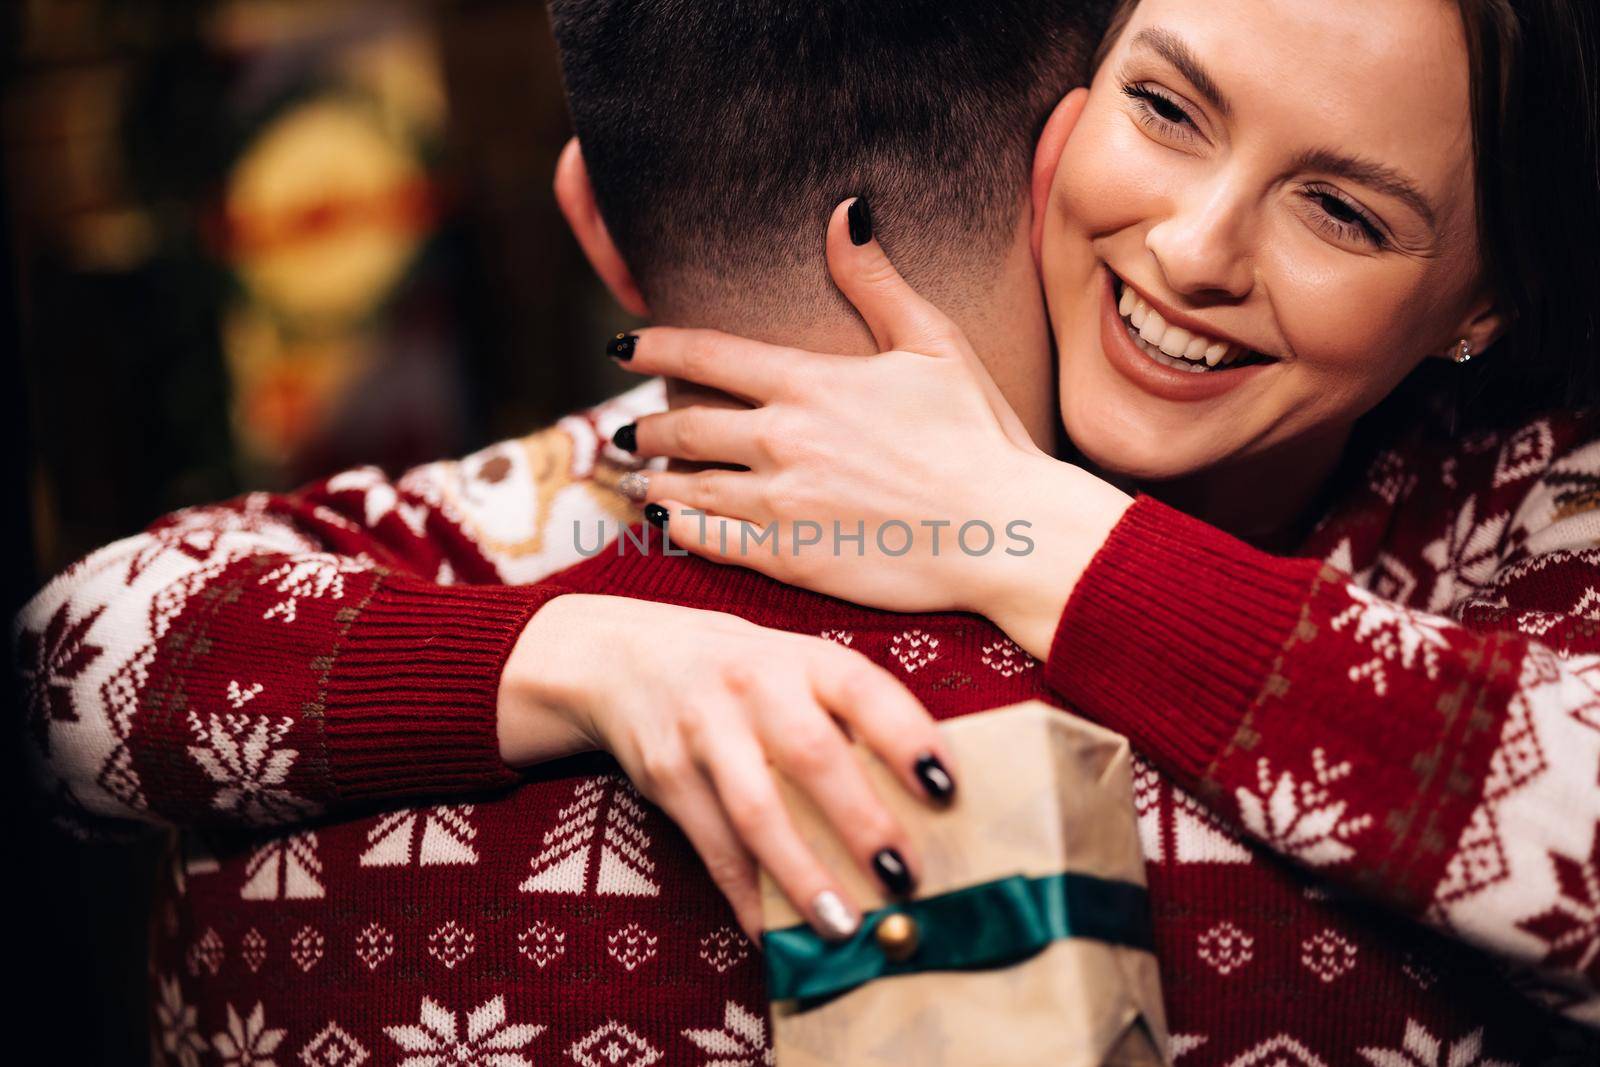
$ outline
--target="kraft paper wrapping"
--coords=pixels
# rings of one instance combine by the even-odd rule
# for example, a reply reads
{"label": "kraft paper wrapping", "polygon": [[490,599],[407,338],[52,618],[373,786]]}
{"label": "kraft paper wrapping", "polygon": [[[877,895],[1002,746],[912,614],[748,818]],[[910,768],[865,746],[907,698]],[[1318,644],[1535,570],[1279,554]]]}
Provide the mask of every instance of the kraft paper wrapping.
{"label": "kraft paper wrapping", "polygon": [[[815,1007],[788,1000],[771,1004],[777,1067],[916,1065],[920,1067],[1087,1067],[1166,1064],[1167,1032],[1156,961],[1146,950],[1069,937],[1020,962],[989,970],[943,971],[879,978]],[[942,722],[956,763],[957,801],[941,812],[909,794],[893,774],[859,746],[872,785],[909,835],[922,860],[919,899],[1018,874],[1039,876],[1070,872],[1146,885],[1133,803],[1129,745],[1121,736],[1037,701]],[[866,912],[891,903],[857,864],[807,797],[785,780],[779,783],[800,834]],[[777,885],[762,877],[764,924],[771,931],[802,922]]]}

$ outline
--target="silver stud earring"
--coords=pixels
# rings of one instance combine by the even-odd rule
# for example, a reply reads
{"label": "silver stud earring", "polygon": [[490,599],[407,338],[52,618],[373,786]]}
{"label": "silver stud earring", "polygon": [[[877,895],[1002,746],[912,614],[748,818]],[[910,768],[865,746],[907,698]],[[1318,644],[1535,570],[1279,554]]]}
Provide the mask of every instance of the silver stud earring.
{"label": "silver stud earring", "polygon": [[1463,338],[1456,343],[1452,359],[1455,363],[1462,364],[1469,362],[1474,356],[1470,342]]}

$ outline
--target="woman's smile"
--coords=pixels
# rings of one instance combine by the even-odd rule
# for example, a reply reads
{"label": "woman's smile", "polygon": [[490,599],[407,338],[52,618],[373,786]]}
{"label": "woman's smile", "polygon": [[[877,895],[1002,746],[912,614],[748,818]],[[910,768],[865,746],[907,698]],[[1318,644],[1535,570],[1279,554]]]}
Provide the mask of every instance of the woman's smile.
{"label": "woman's smile", "polygon": [[1053,181],[1041,238],[1041,268],[1058,346],[1061,415],[1068,438],[1100,470],[1140,483],[1192,482],[1201,495],[1212,480],[1235,478],[1239,464],[1279,449],[1301,450],[1308,485],[1354,424],[1429,355],[1443,357],[1464,337],[1482,352],[1500,329],[1477,251],[1466,46],[1458,12],[1445,5],[1358,0],[1335,6],[1248,0],[1218,8],[1176,0],[1143,0],[1111,41]]}
{"label": "woman's smile", "polygon": [[1225,394],[1268,371],[1277,360],[1252,350],[1235,340],[1201,330],[1197,322],[1169,309],[1158,309],[1151,300],[1108,268],[1104,268],[1101,304],[1102,346],[1110,365],[1137,386],[1161,398],[1180,402],[1206,400]]}

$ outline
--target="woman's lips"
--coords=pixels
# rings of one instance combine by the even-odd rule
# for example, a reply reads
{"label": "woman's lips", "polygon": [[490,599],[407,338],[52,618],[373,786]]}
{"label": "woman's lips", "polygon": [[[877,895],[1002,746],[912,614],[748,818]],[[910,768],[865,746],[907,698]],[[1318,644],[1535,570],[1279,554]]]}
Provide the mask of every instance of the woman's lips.
{"label": "woman's lips", "polygon": [[1114,274],[1102,264],[1101,321],[1101,344],[1108,362],[1127,380],[1149,394],[1176,402],[1190,402],[1212,399],[1240,387],[1275,366],[1272,362],[1197,373],[1163,366],[1144,353],[1129,334],[1127,323],[1119,313]]}

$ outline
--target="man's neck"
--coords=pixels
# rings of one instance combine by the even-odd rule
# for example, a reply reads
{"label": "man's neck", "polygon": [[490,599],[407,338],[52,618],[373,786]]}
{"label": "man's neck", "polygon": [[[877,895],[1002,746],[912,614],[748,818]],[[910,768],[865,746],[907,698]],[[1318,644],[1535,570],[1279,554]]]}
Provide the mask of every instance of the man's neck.
{"label": "man's neck", "polygon": [[[1024,225],[1005,258],[983,277],[923,279],[908,271],[909,281],[945,312],[963,332],[1036,444],[1047,452],[1053,450],[1058,422],[1054,383],[1055,373],[1048,323]],[[802,281],[787,289],[786,299],[775,309],[757,296],[737,307],[707,300],[660,308],[661,324],[715,329],[767,343],[825,353],[868,355],[878,352],[870,331],[849,303],[828,282],[825,291]],[[669,403],[673,406],[711,402],[707,392],[669,382]],[[803,299],[808,287],[816,291],[814,299]]]}

